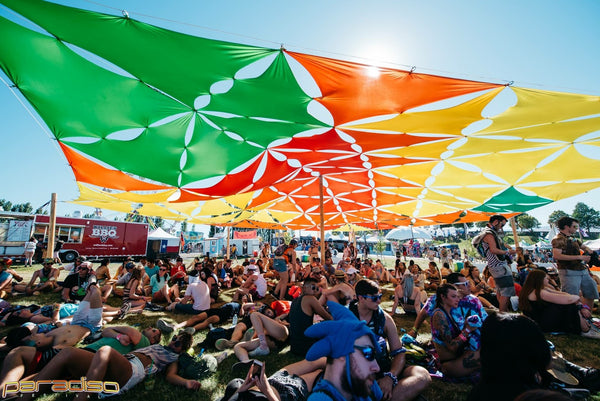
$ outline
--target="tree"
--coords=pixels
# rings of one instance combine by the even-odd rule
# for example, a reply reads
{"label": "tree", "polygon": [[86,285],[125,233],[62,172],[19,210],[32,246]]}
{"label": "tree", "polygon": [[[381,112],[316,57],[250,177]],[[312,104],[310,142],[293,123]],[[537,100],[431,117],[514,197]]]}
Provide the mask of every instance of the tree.
{"label": "tree", "polygon": [[519,226],[523,229],[528,230],[530,231],[533,236],[534,234],[533,228],[541,226],[538,220],[534,217],[527,214],[522,214],[517,217],[517,222]]}
{"label": "tree", "polygon": [[589,232],[591,228],[600,227],[600,212],[592,208],[581,202],[576,204],[573,213],[573,218],[579,220],[579,224],[583,227]]}
{"label": "tree", "polygon": [[385,251],[386,247],[385,238],[382,232],[380,230],[378,238],[378,242],[374,244],[374,249],[377,253],[382,261],[383,262],[384,262],[383,253]]}
{"label": "tree", "polygon": [[556,210],[549,215],[548,220],[548,224],[551,226],[556,226],[556,222],[561,218],[567,216],[568,216],[568,214],[561,210]]}
{"label": "tree", "polygon": [[5,211],[11,211],[12,207],[12,202],[9,201],[5,199],[0,199],[0,207]]}

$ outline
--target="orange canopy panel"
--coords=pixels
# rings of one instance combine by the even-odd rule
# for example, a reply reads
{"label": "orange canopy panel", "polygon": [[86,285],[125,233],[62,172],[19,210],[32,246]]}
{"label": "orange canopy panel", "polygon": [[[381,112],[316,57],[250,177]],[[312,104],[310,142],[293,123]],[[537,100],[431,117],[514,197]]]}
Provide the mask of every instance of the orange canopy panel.
{"label": "orange canopy panel", "polygon": [[384,115],[402,112],[421,105],[448,98],[493,88],[500,87],[498,84],[470,81],[385,68],[376,68],[368,65],[304,54],[285,51],[292,57],[304,66],[315,80],[323,95],[316,99],[325,106],[332,114],[336,125],[378,115]]}
{"label": "orange canopy panel", "polygon": [[125,191],[141,191],[170,189],[173,187],[154,184],[138,180],[120,171],[109,169],[100,165],[81,155],[59,141],[59,144],[72,169],[77,181],[92,184],[98,186]]}

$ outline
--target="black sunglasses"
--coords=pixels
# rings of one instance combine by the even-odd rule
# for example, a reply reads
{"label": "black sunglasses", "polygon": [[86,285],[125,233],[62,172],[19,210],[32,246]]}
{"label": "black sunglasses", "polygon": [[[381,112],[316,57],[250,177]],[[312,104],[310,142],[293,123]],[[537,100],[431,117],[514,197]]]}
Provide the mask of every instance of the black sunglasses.
{"label": "black sunglasses", "polygon": [[167,269],[158,269],[161,271],[167,271]]}
{"label": "black sunglasses", "polygon": [[371,361],[375,360],[376,354],[376,353],[375,349],[371,346],[362,346],[354,345],[354,348],[359,350],[363,355],[367,361]]}

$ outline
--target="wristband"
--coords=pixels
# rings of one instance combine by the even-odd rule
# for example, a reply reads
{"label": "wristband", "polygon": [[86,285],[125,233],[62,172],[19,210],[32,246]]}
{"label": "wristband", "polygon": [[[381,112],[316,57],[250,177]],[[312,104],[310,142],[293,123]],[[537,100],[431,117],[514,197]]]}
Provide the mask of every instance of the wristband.
{"label": "wristband", "polygon": [[394,387],[398,384],[398,380],[396,376],[392,373],[390,372],[386,372],[382,375],[384,375],[384,377],[388,377],[392,379],[393,383],[393,387]]}
{"label": "wristband", "polygon": [[121,338],[121,334],[117,334],[116,338],[119,342]]}
{"label": "wristband", "polygon": [[412,330],[416,333],[418,333],[418,329],[414,326],[410,329]]}
{"label": "wristband", "polygon": [[406,353],[407,352],[406,348],[402,347],[400,348],[390,352],[389,356],[392,357],[396,356],[397,355],[402,353]]}
{"label": "wristband", "polygon": [[580,310],[582,309],[586,309],[590,311],[591,311],[591,308],[586,304],[580,304],[582,305],[578,305],[578,306]]}
{"label": "wristband", "polygon": [[466,336],[465,338],[465,335],[461,332],[458,337],[458,338],[464,342],[467,342],[468,340]]}

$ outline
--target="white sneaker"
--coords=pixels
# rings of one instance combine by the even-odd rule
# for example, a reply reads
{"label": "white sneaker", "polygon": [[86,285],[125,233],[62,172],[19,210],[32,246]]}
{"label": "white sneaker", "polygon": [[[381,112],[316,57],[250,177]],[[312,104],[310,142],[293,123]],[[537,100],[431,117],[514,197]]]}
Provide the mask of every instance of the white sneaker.
{"label": "white sneaker", "polygon": [[588,338],[595,339],[600,339],[600,333],[594,330],[591,329],[587,332],[581,333],[581,336]]}

